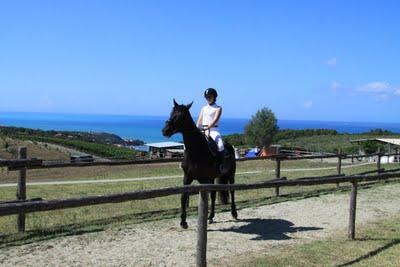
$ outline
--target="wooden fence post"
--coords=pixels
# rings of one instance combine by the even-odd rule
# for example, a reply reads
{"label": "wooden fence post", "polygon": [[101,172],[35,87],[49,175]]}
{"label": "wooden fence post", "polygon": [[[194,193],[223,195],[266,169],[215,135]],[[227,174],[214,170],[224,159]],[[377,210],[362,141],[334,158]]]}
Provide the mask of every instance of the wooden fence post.
{"label": "wooden fence post", "polygon": [[[341,159],[341,151],[339,148],[338,152],[338,156],[337,169],[337,174],[340,175],[341,175],[342,157]],[[337,188],[339,188],[340,184],[338,183],[336,183]]]}
{"label": "wooden fence post", "polygon": [[197,244],[196,266],[199,267],[206,267],[207,263],[207,259],[206,255],[207,249],[207,227],[208,205],[208,192],[206,191],[201,191],[199,195],[198,216]]}
{"label": "wooden fence post", "polygon": [[355,238],[355,229],[356,213],[357,193],[357,182],[355,179],[352,183],[351,193],[350,200],[350,209],[349,220],[348,237],[349,239],[354,240]]}
{"label": "wooden fence post", "polygon": [[[18,201],[22,201],[26,200],[26,168],[23,168],[19,170],[18,184],[16,196]],[[21,212],[18,216],[17,222],[18,226],[18,232],[25,232],[25,213]],[[26,159],[27,157],[27,148],[25,147],[19,147],[18,150],[18,159]]]}
{"label": "wooden fence post", "polygon": [[281,160],[278,156],[276,159],[276,164],[275,175],[276,179],[279,179],[280,178],[281,168]]}
{"label": "wooden fence post", "polygon": [[[280,175],[281,171],[281,160],[278,156],[276,159],[276,166],[275,175],[276,179],[280,179],[281,173]],[[275,187],[275,192],[276,196],[279,196],[280,192],[279,194],[279,187]]]}
{"label": "wooden fence post", "polygon": [[378,174],[381,173],[381,156],[382,156],[380,152],[378,152],[377,161],[377,172]]}

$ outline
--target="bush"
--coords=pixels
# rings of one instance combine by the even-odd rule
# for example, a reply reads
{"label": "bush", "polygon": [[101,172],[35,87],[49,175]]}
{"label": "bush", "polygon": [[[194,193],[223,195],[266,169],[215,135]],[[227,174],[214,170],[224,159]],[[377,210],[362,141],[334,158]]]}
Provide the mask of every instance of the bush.
{"label": "bush", "polygon": [[338,135],[338,133],[336,130],[326,129],[307,129],[297,130],[289,129],[285,129],[283,130],[279,130],[274,139],[275,142],[286,139],[291,139],[300,137],[311,136],[317,136],[326,135],[324,136],[331,135]]}
{"label": "bush", "polygon": [[245,138],[243,134],[233,134],[229,135],[223,136],[223,139],[232,145],[237,147],[242,146],[248,145],[247,144]]}

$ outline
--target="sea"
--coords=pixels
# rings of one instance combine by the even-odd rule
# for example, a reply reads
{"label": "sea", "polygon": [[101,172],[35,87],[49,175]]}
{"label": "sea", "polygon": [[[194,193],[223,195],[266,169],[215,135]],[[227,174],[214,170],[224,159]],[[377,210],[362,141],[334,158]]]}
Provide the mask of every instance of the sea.
{"label": "sea", "polygon": [[[31,112],[0,112],[0,125],[7,126],[13,126],[47,130],[85,131],[96,132],[106,132],[113,133],[125,139],[140,139],[147,143],[167,141],[181,141],[182,137],[178,134],[169,139],[163,137],[161,132],[167,117],[157,116],[106,115],[67,114],[35,113]],[[336,130],[341,133],[360,133],[369,131],[378,128],[400,133],[400,123],[366,122],[315,121],[300,120],[278,120],[278,125],[280,129],[313,129],[320,128]],[[224,135],[236,133],[243,133],[244,129],[250,118],[223,118],[222,122],[219,124],[220,132]]]}

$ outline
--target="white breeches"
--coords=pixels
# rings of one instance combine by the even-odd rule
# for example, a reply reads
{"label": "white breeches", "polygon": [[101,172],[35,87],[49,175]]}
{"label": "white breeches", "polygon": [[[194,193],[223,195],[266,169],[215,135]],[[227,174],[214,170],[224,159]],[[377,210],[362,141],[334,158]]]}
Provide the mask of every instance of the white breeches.
{"label": "white breeches", "polygon": [[209,136],[215,141],[218,147],[218,151],[220,152],[224,150],[224,146],[223,141],[219,132],[213,128],[209,130],[211,131],[206,131],[207,133],[209,132]]}

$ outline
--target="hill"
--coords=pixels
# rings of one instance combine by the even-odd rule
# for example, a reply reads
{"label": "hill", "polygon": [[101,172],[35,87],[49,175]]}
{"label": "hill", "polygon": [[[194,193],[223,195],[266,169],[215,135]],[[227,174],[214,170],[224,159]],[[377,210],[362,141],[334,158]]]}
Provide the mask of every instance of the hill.
{"label": "hill", "polygon": [[[4,140],[2,148],[11,151],[11,148],[8,148],[9,144],[9,140],[30,141],[37,145],[39,143],[47,143],[60,145],[69,148],[75,149],[79,151],[102,157],[113,158],[131,158],[136,156],[136,152],[134,150],[124,147],[127,143],[126,141],[117,135],[109,133],[97,132],[62,131],[57,131],[53,130],[49,131],[45,131],[38,129],[32,129],[20,127],[12,127],[0,126],[0,137]],[[134,140],[129,142],[129,144],[140,145],[144,143],[142,140]],[[48,157],[40,157],[44,159]]]}

